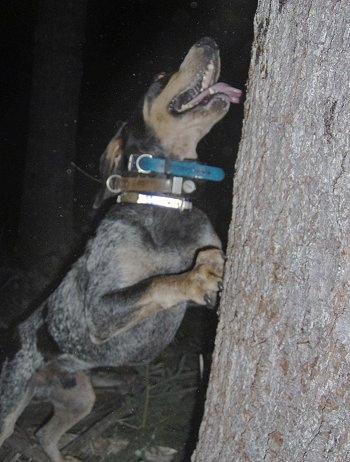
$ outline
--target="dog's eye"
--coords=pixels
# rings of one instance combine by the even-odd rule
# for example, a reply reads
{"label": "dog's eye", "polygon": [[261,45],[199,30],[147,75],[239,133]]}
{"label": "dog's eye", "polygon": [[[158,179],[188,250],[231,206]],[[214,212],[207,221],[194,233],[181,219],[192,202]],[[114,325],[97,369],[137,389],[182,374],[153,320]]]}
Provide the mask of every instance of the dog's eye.
{"label": "dog's eye", "polygon": [[160,80],[166,76],[166,73],[164,72],[159,72],[161,73],[156,74],[153,78],[152,82],[156,82]]}
{"label": "dog's eye", "polygon": [[164,89],[168,82],[172,74],[163,72],[155,75],[153,81],[151,84],[146,94],[146,99],[154,98],[159,95],[160,92]]}

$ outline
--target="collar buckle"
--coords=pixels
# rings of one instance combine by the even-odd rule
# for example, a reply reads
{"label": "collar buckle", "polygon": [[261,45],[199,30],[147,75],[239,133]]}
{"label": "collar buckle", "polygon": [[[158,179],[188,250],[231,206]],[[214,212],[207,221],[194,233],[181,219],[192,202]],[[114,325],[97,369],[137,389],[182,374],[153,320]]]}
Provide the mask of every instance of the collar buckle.
{"label": "collar buckle", "polygon": [[135,171],[135,170],[139,173],[146,174],[148,174],[153,173],[151,172],[153,171],[144,169],[141,165],[142,159],[149,158],[153,159],[152,158],[154,157],[150,154],[143,154],[139,155],[135,154],[131,154],[129,158],[128,166],[128,170],[131,171]]}

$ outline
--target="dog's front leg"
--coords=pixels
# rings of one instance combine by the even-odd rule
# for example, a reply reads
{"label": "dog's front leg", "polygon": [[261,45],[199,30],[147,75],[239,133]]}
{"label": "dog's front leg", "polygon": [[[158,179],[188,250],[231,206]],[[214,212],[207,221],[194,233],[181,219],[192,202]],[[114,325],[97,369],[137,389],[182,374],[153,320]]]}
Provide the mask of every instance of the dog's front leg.
{"label": "dog's front leg", "polygon": [[190,302],[201,305],[214,306],[217,298],[217,293],[222,287],[222,280],[224,264],[224,258],[221,250],[216,248],[199,251],[194,266],[191,270],[180,274],[164,275],[153,277],[125,289],[110,293],[102,297],[99,311],[95,310],[91,311],[90,336],[93,342],[99,344],[131,328],[139,322],[159,311],[169,309],[185,302]]}

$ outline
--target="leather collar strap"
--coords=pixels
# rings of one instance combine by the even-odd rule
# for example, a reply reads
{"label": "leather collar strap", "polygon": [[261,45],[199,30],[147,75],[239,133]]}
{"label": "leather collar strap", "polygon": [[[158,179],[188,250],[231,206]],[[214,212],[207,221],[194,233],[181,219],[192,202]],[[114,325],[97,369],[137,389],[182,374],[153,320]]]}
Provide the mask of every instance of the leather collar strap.
{"label": "leather collar strap", "polygon": [[176,209],[180,211],[191,210],[192,208],[192,202],[185,199],[178,197],[164,196],[152,194],[143,194],[135,192],[124,192],[119,195],[117,199],[117,203],[130,203],[141,204],[154,205],[169,208]]}
{"label": "leather collar strap", "polygon": [[177,194],[177,195],[193,193],[196,189],[195,183],[191,180],[185,180],[180,177],[165,178],[149,177],[125,177],[115,174],[107,178],[106,186],[109,191],[114,194],[119,194],[122,192],[153,192]]}
{"label": "leather collar strap", "polygon": [[174,161],[158,157],[154,157],[150,154],[144,154],[138,155],[132,154],[129,159],[129,163],[128,167],[129,171],[136,171],[139,173],[147,174],[151,173],[166,174],[189,178],[206,180],[219,182],[223,180],[225,175],[223,170],[220,168],[199,163],[199,162],[186,160],[182,161]]}

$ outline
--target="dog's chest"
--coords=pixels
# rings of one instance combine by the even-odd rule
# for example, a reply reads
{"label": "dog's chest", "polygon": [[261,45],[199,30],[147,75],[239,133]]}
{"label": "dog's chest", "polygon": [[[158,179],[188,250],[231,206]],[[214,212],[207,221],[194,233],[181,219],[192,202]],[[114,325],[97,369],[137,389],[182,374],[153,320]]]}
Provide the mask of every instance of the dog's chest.
{"label": "dog's chest", "polygon": [[51,314],[51,331],[59,345],[67,351],[84,359],[93,358],[102,364],[125,364],[129,362],[142,361],[152,357],[164,348],[173,338],[184,314],[185,305],[177,306],[170,310],[157,314],[99,346],[91,344],[89,333],[89,320],[92,313],[101,312],[101,304],[105,296],[112,293],[117,294],[127,288],[132,290],[133,286],[154,276],[180,273],[191,269],[198,250],[210,246],[220,247],[220,242],[205,215],[197,211],[189,216],[145,209],[124,208],[111,213],[101,224],[95,237],[89,244],[85,253],[62,282],[60,286],[50,298]]}
{"label": "dog's chest", "polygon": [[158,209],[152,210],[146,207],[139,210],[135,208],[126,208],[120,212],[112,213],[101,225],[96,237],[92,243],[87,263],[89,275],[99,279],[99,283],[105,286],[103,290],[114,290],[128,287],[151,276],[176,273],[188,270],[192,265],[197,251],[201,248],[208,246],[220,247],[220,243],[207,217],[197,210],[183,213]]}

